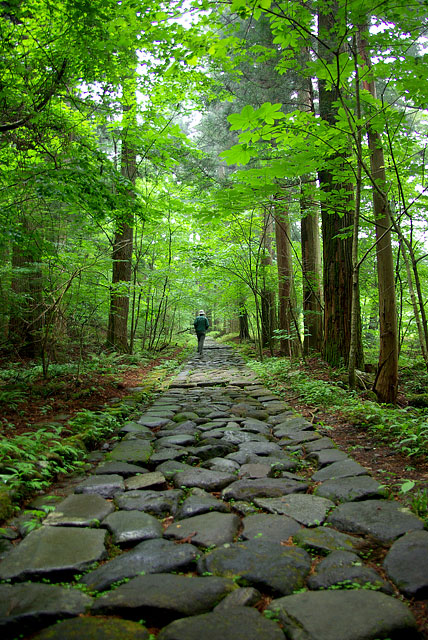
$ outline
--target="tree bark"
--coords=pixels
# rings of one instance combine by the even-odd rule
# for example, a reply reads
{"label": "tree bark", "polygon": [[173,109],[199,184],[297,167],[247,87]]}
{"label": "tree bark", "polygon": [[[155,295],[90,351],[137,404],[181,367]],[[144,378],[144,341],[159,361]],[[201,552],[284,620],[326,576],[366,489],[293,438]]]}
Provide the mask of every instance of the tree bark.
{"label": "tree bark", "polygon": [[[292,250],[290,240],[290,223],[287,214],[277,211],[275,214],[275,230],[278,276],[278,328],[286,335],[280,338],[280,353],[290,357],[300,355],[301,349],[300,335],[298,333],[298,326],[296,320],[296,299],[294,285],[294,278],[292,256]],[[276,207],[280,206],[276,203]]]}
{"label": "tree bark", "polygon": [[[345,168],[345,150],[339,150],[326,160],[326,168],[320,171],[318,175],[321,189],[327,197],[322,199],[321,206],[323,249],[324,332],[323,357],[332,366],[342,366],[348,363],[351,335],[352,274],[352,237],[339,238],[344,228],[353,227],[353,184],[338,181],[335,171]],[[320,54],[326,63],[334,66],[337,57],[341,52],[341,42],[336,23],[337,3],[333,2],[327,13],[320,11],[318,16],[319,24]],[[336,123],[337,103],[340,97],[338,86],[339,78],[336,78],[330,88],[324,79],[319,80],[319,105],[321,118],[334,127]],[[363,357],[361,334],[361,323],[359,320],[357,336],[356,364],[362,363]],[[359,297],[356,303],[359,314]]]}
{"label": "tree bark", "polygon": [[[107,335],[107,345],[120,352],[129,352],[128,337],[129,291],[132,273],[133,233],[133,223],[132,206],[135,195],[132,187],[127,194],[128,203],[122,219],[118,221],[114,239],[113,250],[112,283],[111,287],[109,321]],[[126,123],[122,140],[121,161],[121,174],[134,185],[136,178],[136,150],[129,138],[135,119],[135,113],[136,97],[134,88],[128,89],[124,88],[124,100],[128,102],[123,105],[124,119]]]}
{"label": "tree bark", "polygon": [[272,237],[273,233],[273,219],[271,213],[265,213],[264,224],[261,241],[263,252],[261,259],[261,281],[260,300],[261,322],[261,335],[263,347],[268,347],[273,354],[272,339],[276,322],[275,305],[275,294],[270,285],[269,278],[269,269],[273,263]]}
{"label": "tree bark", "polygon": [[[381,137],[375,129],[369,125],[367,131],[370,154],[370,167],[373,190],[373,205],[375,220],[377,267],[379,293],[379,317],[380,339],[378,369],[373,389],[377,396],[378,401],[384,403],[395,403],[398,391],[398,331],[396,309],[395,275],[391,237],[391,227],[392,223],[389,204],[387,197],[387,186],[384,155]],[[364,26],[360,29],[359,40],[359,52],[369,70],[371,65],[367,44],[362,33],[368,27]],[[376,100],[376,89],[374,80],[364,81],[364,86]]]}

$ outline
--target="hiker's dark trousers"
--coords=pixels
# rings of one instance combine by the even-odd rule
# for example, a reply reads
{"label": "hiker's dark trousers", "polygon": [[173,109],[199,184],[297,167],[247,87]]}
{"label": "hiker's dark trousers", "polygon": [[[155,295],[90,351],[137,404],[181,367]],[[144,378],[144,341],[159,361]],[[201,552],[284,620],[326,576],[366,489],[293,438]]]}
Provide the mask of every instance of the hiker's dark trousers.
{"label": "hiker's dark trousers", "polygon": [[199,333],[197,334],[198,344],[198,352],[201,356],[202,355],[204,342],[205,338],[205,333]]}

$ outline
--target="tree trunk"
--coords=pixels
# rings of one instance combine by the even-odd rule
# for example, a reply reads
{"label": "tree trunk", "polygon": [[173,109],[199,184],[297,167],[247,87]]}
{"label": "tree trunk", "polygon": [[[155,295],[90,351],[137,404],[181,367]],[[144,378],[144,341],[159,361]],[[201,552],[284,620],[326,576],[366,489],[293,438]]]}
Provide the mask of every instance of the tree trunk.
{"label": "tree trunk", "polygon": [[273,355],[273,345],[272,347],[273,333],[276,324],[275,303],[275,294],[269,282],[270,278],[269,269],[273,264],[272,249],[273,219],[270,212],[265,213],[263,233],[261,242],[263,251],[261,262],[261,280],[262,284],[260,294],[261,328],[262,347],[268,347]]}
{"label": "tree trunk", "polygon": [[[324,333],[323,357],[332,366],[342,366],[348,363],[351,335],[352,274],[352,237],[339,237],[344,228],[351,228],[353,224],[353,186],[348,183],[338,182],[334,172],[345,168],[345,151],[339,150],[326,160],[326,168],[318,173],[321,188],[327,198],[322,199],[321,208],[323,247]],[[320,45],[320,54],[325,61],[333,66],[337,57],[341,52],[341,34],[337,33],[336,15],[337,11],[337,3],[333,2],[328,13],[319,12],[319,38],[324,43]],[[334,84],[329,88],[325,80],[319,80],[319,105],[321,118],[334,127],[336,123],[337,103],[339,96],[338,86]],[[363,356],[361,333],[361,324],[359,320],[356,341],[356,364],[362,364]],[[356,300],[357,311],[359,315],[359,300]]]}
{"label": "tree trunk", "polygon": [[[278,280],[278,325],[279,329],[283,335],[280,339],[280,349],[281,355],[292,357],[300,355],[301,349],[301,343],[296,320],[296,299],[294,285],[294,278],[292,258],[292,250],[290,240],[290,223],[287,214],[277,212],[275,215],[275,231],[277,258]],[[274,206],[279,207],[278,202]]]}
{"label": "tree trunk", "polygon": [[308,355],[311,351],[321,353],[323,344],[322,320],[321,257],[320,234],[318,213],[313,205],[312,200],[305,194],[305,187],[311,178],[303,176],[307,179],[301,184],[301,198],[300,202],[301,216],[301,235],[303,294],[304,340],[304,354]]}
{"label": "tree trunk", "polygon": [[[391,238],[391,218],[389,205],[387,197],[387,188],[384,156],[381,138],[378,132],[369,125],[367,131],[370,154],[370,162],[373,198],[373,205],[375,220],[377,269],[379,292],[379,309],[380,343],[378,369],[374,385],[374,390],[380,403],[395,403],[398,391],[398,333],[396,309],[395,274]],[[371,65],[367,45],[362,36],[362,31],[368,27],[363,27],[360,31],[360,54],[369,70]],[[364,82],[364,86],[376,100],[376,88],[373,80]]]}
{"label": "tree trunk", "polygon": [[[118,223],[114,238],[113,253],[112,282],[110,300],[109,322],[107,336],[107,344],[115,350],[125,353],[129,351],[128,336],[129,292],[132,273],[133,232],[133,223],[132,204],[135,196],[132,187],[128,192],[128,205],[122,218]],[[135,122],[135,110],[136,98],[134,89],[128,90],[124,87],[124,99],[129,102],[123,106],[124,119],[126,123],[122,140],[121,165],[121,174],[134,185],[136,178],[136,151],[134,145],[129,141],[129,137],[132,132],[132,127]]]}

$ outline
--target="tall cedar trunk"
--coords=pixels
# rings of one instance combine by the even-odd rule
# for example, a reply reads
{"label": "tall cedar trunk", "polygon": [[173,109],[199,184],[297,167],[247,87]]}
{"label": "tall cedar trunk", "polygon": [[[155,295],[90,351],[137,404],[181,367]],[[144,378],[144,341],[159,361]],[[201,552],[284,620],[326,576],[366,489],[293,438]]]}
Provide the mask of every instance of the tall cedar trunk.
{"label": "tall cedar trunk", "polygon": [[[35,255],[36,247],[36,242],[31,241],[31,248],[26,247],[27,239],[23,243],[14,243],[12,247],[12,279],[11,283],[12,297],[9,319],[9,341],[16,353],[23,357],[35,358],[39,356],[41,351],[43,320],[43,291],[42,274],[39,266],[39,261]],[[26,233],[33,234],[27,218],[23,217],[22,226]]]}
{"label": "tall cedar trunk", "polygon": [[272,248],[273,220],[270,212],[265,215],[262,239],[262,246],[264,251],[261,260],[261,279],[262,283],[260,295],[261,325],[261,330],[262,344],[264,347],[268,346],[272,353],[272,337],[276,322],[275,305],[275,294],[270,285],[267,271],[273,263]]}
{"label": "tall cedar trunk", "polygon": [[321,254],[319,220],[318,213],[305,193],[305,184],[302,184],[300,207],[301,211],[301,237],[302,259],[303,293],[304,333],[304,354],[308,355],[311,351],[321,352],[323,344],[322,309],[321,268]]}
{"label": "tall cedar trunk", "polygon": [[[375,220],[377,268],[379,295],[379,318],[380,340],[378,368],[374,388],[378,401],[384,403],[395,403],[398,391],[398,335],[394,264],[391,237],[391,218],[389,205],[387,197],[387,187],[384,156],[381,137],[370,125],[367,130],[370,155],[371,176],[373,183],[373,205]],[[367,27],[363,27],[360,31],[360,54],[369,70],[371,66],[370,57],[366,43],[362,34]],[[376,100],[376,89],[374,81],[370,80],[363,85]]]}
{"label": "tall cedar trunk", "polygon": [[[352,239],[337,237],[345,229],[353,226],[353,189],[351,183],[338,183],[333,171],[344,166],[345,162],[342,152],[338,151],[335,156],[331,156],[326,163],[327,167],[318,173],[321,188],[328,197],[326,202],[323,198],[321,206],[323,250],[324,331],[323,358],[333,366],[347,364],[348,360],[351,336],[352,266]],[[328,14],[319,11],[319,39],[327,45],[320,44],[320,54],[326,63],[334,65],[336,61],[336,56],[340,54],[340,36],[337,32],[336,14],[338,9],[336,1],[330,6]],[[335,127],[339,92],[335,85],[328,88],[325,80],[319,80],[320,117]],[[361,335],[361,322],[358,323],[356,365],[361,365],[363,358]]]}
{"label": "tall cedar trunk", "polygon": [[[304,354],[308,355],[311,351],[321,353],[323,344],[322,289],[322,268],[320,235],[318,210],[310,190],[311,186],[315,183],[315,176],[305,175],[301,179],[300,209],[301,219],[302,278],[303,288]],[[301,111],[315,113],[313,94],[313,87],[311,78],[301,78],[298,90],[298,104]],[[304,47],[301,53],[304,62],[309,62],[310,58],[308,48]]]}
{"label": "tall cedar trunk", "polygon": [[275,215],[275,231],[277,258],[278,280],[278,326],[281,331],[285,333],[289,337],[280,339],[280,354],[292,357],[300,354],[300,339],[296,319],[296,299],[294,285],[294,279],[292,257],[292,250],[290,240],[290,223],[287,214],[277,212]]}
{"label": "tall cedar trunk", "polygon": [[246,340],[250,338],[249,327],[248,317],[248,313],[245,304],[245,300],[242,300],[239,305],[239,313],[238,317],[239,319],[239,336],[240,340]]}
{"label": "tall cedar trunk", "polygon": [[[131,211],[134,194],[131,189],[128,193],[128,206],[122,220],[118,223],[114,238],[113,253],[112,282],[110,302],[109,322],[107,336],[107,344],[116,350],[122,352],[129,352],[128,337],[129,287],[131,282],[132,268],[133,236],[133,230],[132,226],[133,220]],[[121,164],[121,174],[134,185],[136,178],[136,152],[134,147],[127,139],[127,134],[132,125],[132,117],[128,123],[128,127],[124,129],[124,136],[122,141]],[[131,111],[132,106],[128,104],[123,107],[124,115]],[[131,99],[135,102],[135,91]]]}

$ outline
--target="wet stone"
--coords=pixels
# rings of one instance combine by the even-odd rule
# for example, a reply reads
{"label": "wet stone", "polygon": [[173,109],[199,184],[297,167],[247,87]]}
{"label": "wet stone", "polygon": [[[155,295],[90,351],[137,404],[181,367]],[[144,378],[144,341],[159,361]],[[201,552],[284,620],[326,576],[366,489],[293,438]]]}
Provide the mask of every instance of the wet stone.
{"label": "wet stone", "polygon": [[195,442],[195,437],[189,434],[176,434],[172,435],[159,438],[156,442],[156,447],[172,447],[177,446],[184,447],[193,445]]}
{"label": "wet stone", "polygon": [[351,476],[355,476],[368,475],[368,471],[358,463],[351,459],[346,460],[333,463],[324,467],[311,476],[314,482],[323,482],[327,480],[334,479],[343,478]]}
{"label": "wet stone", "polygon": [[417,640],[418,636],[415,619],[405,604],[390,596],[372,590],[333,590],[305,592],[273,600],[267,609],[277,615],[284,628],[284,634],[292,640],[339,640],[372,640],[383,638]]}
{"label": "wet stone", "polygon": [[286,446],[286,447],[304,443],[309,442],[315,441],[321,439],[320,435],[314,431],[298,431],[291,433],[285,438],[280,440],[279,443],[282,446]]}
{"label": "wet stone", "polygon": [[328,480],[316,488],[316,495],[327,498],[336,502],[347,502],[377,498],[382,498],[384,491],[380,484],[375,481],[371,476],[360,476],[354,477],[350,477]]}
{"label": "wet stone", "polygon": [[82,614],[92,604],[92,598],[78,591],[54,585],[42,584],[22,583],[13,585],[5,584],[0,584],[0,631],[3,639],[17,637],[27,632],[33,632],[46,625],[53,624],[56,620]]}
{"label": "wet stone", "polygon": [[106,619],[99,617],[94,616],[90,617],[79,617],[64,621],[45,629],[34,638],[37,640],[75,640],[79,639],[92,640],[149,640],[150,636],[149,632],[139,623],[127,620],[122,620],[115,618]]}
{"label": "wet stone", "polygon": [[307,455],[308,459],[316,461],[319,467],[323,467],[332,463],[349,459],[348,455],[344,452],[338,449],[325,449],[313,452]]}
{"label": "wet stone", "polygon": [[240,445],[246,442],[266,442],[265,436],[249,432],[242,430],[225,430],[223,434],[223,440],[231,443],[235,445]]}
{"label": "wet stone", "polygon": [[264,464],[260,463],[251,463],[242,465],[239,471],[238,476],[239,478],[248,479],[253,479],[271,477],[274,475],[274,469],[268,463]]}
{"label": "wet stone", "polygon": [[[174,460],[168,460],[156,466],[156,471],[161,473],[168,479],[172,478],[178,471],[190,470],[194,468],[190,465],[179,461]],[[153,462],[153,456],[152,459]]]}
{"label": "wet stone", "polygon": [[156,487],[163,488],[166,486],[166,480],[164,475],[158,471],[153,472],[134,476],[125,480],[125,486],[126,490],[136,490]]}
{"label": "wet stone", "polygon": [[201,446],[191,448],[189,451],[190,452],[201,460],[205,461],[217,457],[223,457],[232,452],[236,450],[236,446],[226,442],[215,442],[207,444],[201,444]]}
{"label": "wet stone", "polygon": [[223,500],[239,500],[250,501],[259,497],[264,497],[268,498],[281,496],[299,492],[305,492],[309,486],[303,482],[283,478],[265,478],[267,479],[245,480],[239,480],[228,486],[222,493]]}
{"label": "wet stone", "polygon": [[288,410],[288,405],[281,401],[276,400],[272,401],[267,401],[263,402],[264,408],[266,412],[270,415],[275,415],[279,414],[284,411]]}
{"label": "wet stone", "polygon": [[246,606],[250,607],[256,604],[262,597],[259,591],[252,587],[241,587],[231,592],[216,606],[215,611],[217,612],[224,611],[233,607],[241,607]]}
{"label": "wet stone", "polygon": [[140,424],[136,422],[129,422],[124,424],[121,428],[119,433],[144,435],[150,439],[154,437],[151,430],[147,427]]}
{"label": "wet stone", "polygon": [[306,452],[309,453],[316,451],[320,451],[324,449],[331,449],[335,447],[335,444],[333,440],[327,437],[321,437],[320,439],[312,442],[305,443],[304,447]]}
{"label": "wet stone", "polygon": [[49,513],[43,522],[44,525],[89,527],[98,525],[100,521],[110,514],[114,510],[114,506],[109,502],[97,494],[72,494],[67,497],[56,507],[55,511]]}
{"label": "wet stone", "polygon": [[281,542],[286,541],[292,536],[296,535],[298,531],[303,527],[295,520],[286,516],[257,513],[244,518],[243,523],[244,528],[241,535],[243,539],[251,540],[254,539],[260,539],[267,540],[271,542]]}
{"label": "wet stone", "polygon": [[122,476],[111,474],[99,475],[90,476],[83,482],[75,487],[75,494],[97,494],[104,498],[112,498],[116,494],[125,490],[124,482]]}
{"label": "wet stone", "polygon": [[263,591],[276,594],[288,594],[303,586],[311,565],[310,555],[302,549],[295,547],[284,547],[277,543],[257,539],[222,546],[201,557],[198,562],[198,570],[200,574],[207,571],[220,576],[239,576],[245,583]]}
{"label": "wet stone", "polygon": [[310,550],[314,550],[320,554],[324,554],[339,550],[357,551],[361,549],[362,545],[362,540],[327,527],[319,527],[310,529],[301,529],[298,533],[294,535],[294,543],[301,547]]}
{"label": "wet stone", "polygon": [[107,528],[112,533],[113,543],[118,544],[130,544],[144,540],[163,537],[163,529],[160,521],[149,514],[139,511],[116,511],[105,518],[100,526]]}
{"label": "wet stone", "polygon": [[333,586],[351,584],[368,585],[385,593],[392,594],[393,592],[391,585],[386,582],[381,577],[373,568],[365,566],[356,554],[345,551],[335,551],[317,565],[315,573],[308,578],[308,587],[313,590],[322,589],[327,589]]}
{"label": "wet stone", "polygon": [[84,571],[95,562],[102,560],[107,555],[104,544],[106,532],[101,530],[85,528],[67,527],[53,527],[47,526],[33,531],[17,546],[7,555],[0,565],[0,580],[10,579],[18,581],[35,580],[46,578],[52,580],[64,580]]}
{"label": "wet stone", "polygon": [[200,466],[210,469],[214,471],[219,471],[228,473],[232,473],[239,469],[239,464],[232,460],[225,458],[213,458],[207,461],[206,461]]}
{"label": "wet stone", "polygon": [[213,545],[218,546],[232,541],[237,533],[240,525],[240,520],[237,515],[212,512],[177,521],[165,529],[164,538],[178,540],[189,539],[195,545],[201,547],[209,547]]}
{"label": "wet stone", "polygon": [[424,522],[412,514],[409,510],[395,502],[384,500],[368,500],[361,502],[350,502],[339,505],[329,516],[329,523],[338,529],[346,532],[370,535],[382,542],[391,542],[400,536],[410,531],[424,529]]}
{"label": "wet stone", "polygon": [[335,506],[333,502],[325,498],[306,494],[302,495],[289,495],[285,497],[277,498],[255,498],[255,504],[271,513],[286,515],[296,520],[306,526],[317,526],[323,523],[329,510]]}
{"label": "wet stone", "polygon": [[138,473],[145,473],[148,471],[140,466],[130,464],[125,462],[115,461],[110,462],[106,462],[101,464],[95,469],[94,473],[97,475],[105,475],[110,474],[119,475],[125,478],[132,476]]}
{"label": "wet stone", "polygon": [[251,433],[255,433],[261,435],[270,435],[270,429],[269,425],[265,422],[256,419],[248,418],[244,420],[242,427],[247,431]]}
{"label": "wet stone", "polygon": [[278,434],[282,433],[282,431],[288,432],[308,430],[313,430],[313,425],[303,417],[294,415],[285,417],[281,422],[274,424],[273,431],[275,436],[280,437]]}
{"label": "wet stone", "polygon": [[421,599],[426,599],[428,596],[428,531],[416,531],[407,534],[400,538],[393,544],[385,558],[384,563],[384,567],[389,577],[396,585],[405,596]]}
{"label": "wet stone", "polygon": [[249,607],[235,607],[229,611],[226,617],[223,610],[174,621],[160,632],[157,640],[201,640],[201,629],[203,629],[203,640],[236,640],[240,638],[247,640],[284,640],[284,635],[278,625],[273,621],[267,619],[256,610]]}
{"label": "wet stone", "polygon": [[119,509],[128,510],[134,510],[145,511],[157,516],[165,516],[170,514],[174,515],[177,511],[179,502],[183,496],[183,492],[179,490],[153,491],[152,490],[136,490],[120,494],[115,497],[115,502]]}
{"label": "wet stone", "polygon": [[248,515],[259,513],[258,509],[255,505],[248,502],[238,500],[231,503],[231,509],[235,512],[244,517]]}
{"label": "wet stone", "polygon": [[180,575],[162,574],[152,574],[137,577],[120,586],[113,591],[98,598],[93,606],[92,611],[99,614],[110,615],[122,615],[126,617],[141,616],[150,624],[163,623],[185,616],[193,616],[211,610],[221,599],[235,588],[233,581],[225,578],[211,577],[189,577]]}
{"label": "wet stone", "polygon": [[132,441],[123,441],[116,445],[109,454],[109,460],[122,461],[137,464],[144,464],[149,460],[152,449],[151,443],[147,440],[136,440]]}
{"label": "wet stone", "polygon": [[183,487],[197,487],[209,491],[220,491],[227,486],[236,480],[236,476],[232,474],[195,467],[190,470],[181,471],[174,475],[173,480],[174,485],[178,488]]}
{"label": "wet stone", "polygon": [[180,459],[187,455],[187,450],[183,448],[162,448],[153,453],[150,457],[150,465],[160,465],[165,462],[176,460]]}
{"label": "wet stone", "polygon": [[184,501],[180,507],[176,515],[177,520],[179,520],[214,511],[228,513],[230,508],[222,501],[215,498],[210,494],[203,490],[198,488],[194,488],[189,496]]}
{"label": "wet stone", "polygon": [[178,423],[190,420],[192,421],[199,418],[198,414],[192,411],[181,411],[183,412],[176,413],[174,417],[174,422]]}
{"label": "wet stone", "polygon": [[185,571],[191,568],[198,554],[197,548],[189,543],[178,544],[159,538],[140,542],[135,548],[114,558],[98,568],[88,573],[80,579],[80,583],[86,584],[91,589],[102,591],[108,588],[115,582],[134,577],[142,573],[149,574],[165,573],[175,571]]}
{"label": "wet stone", "polygon": [[167,418],[163,418],[152,416],[149,414],[145,414],[138,420],[138,424],[153,429],[153,428],[162,427],[170,423],[170,420]]}

